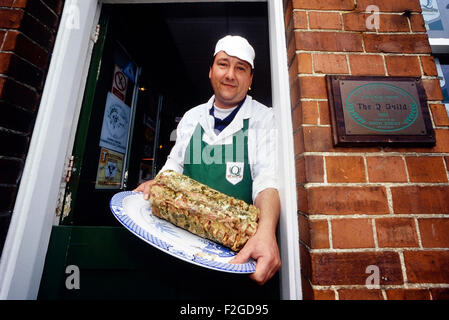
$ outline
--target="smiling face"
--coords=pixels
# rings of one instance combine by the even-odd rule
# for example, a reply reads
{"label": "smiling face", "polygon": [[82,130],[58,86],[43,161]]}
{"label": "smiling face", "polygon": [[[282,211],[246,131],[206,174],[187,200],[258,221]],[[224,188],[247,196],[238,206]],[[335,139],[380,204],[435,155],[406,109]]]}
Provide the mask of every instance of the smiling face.
{"label": "smiling face", "polygon": [[215,95],[215,102],[218,107],[223,108],[229,108],[234,107],[245,98],[248,90],[252,83],[253,75],[250,64],[245,61],[235,57],[227,55],[224,51],[220,51],[216,56],[213,64],[209,72],[209,76]]}

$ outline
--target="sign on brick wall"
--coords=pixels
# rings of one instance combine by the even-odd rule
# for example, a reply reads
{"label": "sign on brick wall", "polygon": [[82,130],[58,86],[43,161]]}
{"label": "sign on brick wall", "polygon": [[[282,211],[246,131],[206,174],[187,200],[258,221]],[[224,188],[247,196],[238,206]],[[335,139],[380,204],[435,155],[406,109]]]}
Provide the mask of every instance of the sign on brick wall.
{"label": "sign on brick wall", "polygon": [[405,145],[409,144],[415,145],[435,145],[435,138],[429,115],[427,104],[423,87],[419,78],[377,77],[327,76],[327,81],[329,94],[334,142],[336,146],[367,145]]}

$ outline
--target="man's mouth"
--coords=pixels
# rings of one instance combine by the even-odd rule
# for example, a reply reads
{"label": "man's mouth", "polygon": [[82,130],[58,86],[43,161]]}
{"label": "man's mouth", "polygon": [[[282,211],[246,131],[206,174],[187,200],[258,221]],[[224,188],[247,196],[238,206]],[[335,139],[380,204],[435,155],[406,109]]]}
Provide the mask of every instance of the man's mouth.
{"label": "man's mouth", "polygon": [[237,86],[235,85],[226,83],[222,83],[223,86],[233,88]]}

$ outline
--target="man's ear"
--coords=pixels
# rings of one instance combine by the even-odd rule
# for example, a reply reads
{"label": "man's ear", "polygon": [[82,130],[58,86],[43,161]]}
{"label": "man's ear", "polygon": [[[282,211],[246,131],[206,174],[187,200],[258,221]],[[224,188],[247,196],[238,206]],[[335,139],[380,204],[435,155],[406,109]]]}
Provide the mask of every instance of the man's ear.
{"label": "man's ear", "polygon": [[209,79],[211,79],[212,67],[210,67],[209,74]]}

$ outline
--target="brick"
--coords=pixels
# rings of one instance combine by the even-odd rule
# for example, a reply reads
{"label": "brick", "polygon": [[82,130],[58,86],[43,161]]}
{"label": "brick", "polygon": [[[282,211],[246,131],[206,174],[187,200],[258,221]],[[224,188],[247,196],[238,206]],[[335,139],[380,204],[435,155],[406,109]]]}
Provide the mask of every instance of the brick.
{"label": "brick", "polygon": [[[305,278],[309,280],[310,279],[312,275],[312,271],[311,256],[309,251],[304,245],[300,243],[299,245],[300,257],[301,271],[301,275]],[[309,282],[308,280],[307,283]]]}
{"label": "brick", "polygon": [[423,79],[422,82],[427,98],[427,100],[436,101],[441,101],[444,99],[440,85],[440,81],[437,79]]}
{"label": "brick", "polygon": [[380,285],[386,285],[403,284],[403,280],[400,261],[398,253],[394,252],[328,252],[326,253],[311,253],[311,270],[312,274],[311,281],[313,285],[365,285],[370,273],[366,273],[367,266],[374,265],[379,267]]}
{"label": "brick", "polygon": [[318,290],[314,289],[313,292],[314,301],[315,300],[335,300],[335,292],[331,290]]}
{"label": "brick", "polygon": [[430,300],[430,294],[428,289],[387,289],[389,290],[384,290],[386,291],[387,299],[390,300]]}
{"label": "brick", "polygon": [[449,148],[449,129],[442,129],[434,128],[435,135],[436,145],[432,147],[420,147],[412,148],[414,147],[402,148],[395,148],[385,147],[383,150],[386,152],[401,152],[434,153],[444,153],[448,152]]}
{"label": "brick", "polygon": [[400,157],[388,157],[390,156],[383,157],[371,156],[366,158],[369,182],[407,182],[407,173],[406,175],[404,160]]}
{"label": "brick", "polygon": [[316,0],[312,1],[308,0],[293,0],[293,7],[296,9],[305,9],[328,10],[352,10],[355,8],[353,0]]}
{"label": "brick", "polygon": [[423,247],[430,248],[449,248],[449,218],[421,218],[423,219],[418,219],[418,223]]}
{"label": "brick", "polygon": [[304,152],[304,137],[302,131],[302,129],[299,129],[294,135],[294,148],[295,156],[299,154],[305,153]]}
{"label": "brick", "polygon": [[438,74],[436,67],[435,61],[433,57],[434,56],[420,56],[421,61],[423,70],[423,74],[427,76],[437,76]]}
{"label": "brick", "polygon": [[330,118],[329,109],[329,105],[327,101],[318,101],[319,119],[319,124],[323,125],[327,125],[330,124]]}
{"label": "brick", "polygon": [[302,109],[300,105],[299,105],[292,109],[292,119],[293,131],[295,131],[303,124],[302,113]]}
{"label": "brick", "polygon": [[323,167],[324,161],[322,156],[305,156],[305,167],[306,181],[309,182],[324,182],[324,169]]}
{"label": "brick", "polygon": [[312,11],[308,13],[309,21],[309,25],[310,29],[318,29],[337,30],[342,30],[342,25],[341,21],[340,14],[335,12],[324,12],[322,11],[318,12]]}
{"label": "brick", "polygon": [[409,32],[410,30],[408,19],[406,16],[394,14],[393,15],[389,14],[381,14],[383,15],[379,15],[379,29],[378,27],[379,32]]}
{"label": "brick", "polygon": [[296,183],[317,182],[324,182],[323,162],[323,158],[320,156],[300,156],[296,161]]}
{"label": "brick", "polygon": [[393,1],[375,0],[357,0],[357,7],[361,10],[365,10],[367,6],[371,5],[375,5],[379,7],[382,12],[403,12],[407,10],[414,12],[422,12],[419,0],[397,0]]}
{"label": "brick", "polygon": [[301,101],[300,105],[299,106],[301,110],[302,114],[303,125],[304,124],[318,124],[319,114],[318,107],[318,103],[315,101]]}
{"label": "brick", "polygon": [[307,208],[309,214],[385,214],[389,213],[387,201],[386,192],[383,187],[313,187],[307,189]]}
{"label": "brick", "polygon": [[285,27],[289,26],[291,21],[293,17],[293,9],[292,2],[290,1],[286,2],[288,3],[284,3],[284,23]]}
{"label": "brick", "polygon": [[353,182],[366,182],[365,169],[363,158],[359,156],[334,156],[330,157],[326,157],[326,164],[327,178],[328,182],[342,182],[346,183]]}
{"label": "brick", "polygon": [[418,247],[418,240],[414,220],[410,218],[380,218],[375,220],[376,230],[378,242],[379,247]]}
{"label": "brick", "polygon": [[404,261],[406,270],[407,278],[410,283],[449,283],[449,265],[449,251],[404,251]]}
{"label": "brick", "polygon": [[425,22],[423,17],[422,14],[413,14],[409,17],[412,32],[426,32]]}
{"label": "brick", "polygon": [[301,98],[316,99],[327,99],[327,92],[325,78],[316,76],[307,76],[298,78],[299,94]]}
{"label": "brick", "polygon": [[409,174],[410,182],[446,182],[448,181],[445,167],[443,158],[434,156],[430,157],[407,157],[405,158]]}
{"label": "brick", "polygon": [[361,55],[356,54],[352,55],[349,55],[349,62],[352,75],[385,75],[385,70],[384,61],[382,56],[376,55]]}
{"label": "brick", "polygon": [[3,7],[11,7],[13,5],[14,1],[15,0],[0,0],[0,6]]}
{"label": "brick", "polygon": [[19,28],[24,15],[24,10],[6,9],[2,8],[4,9],[0,9],[0,28],[11,29],[15,29]]}
{"label": "brick", "polygon": [[303,134],[304,138],[303,142],[304,146],[304,150],[307,152],[326,152],[332,150],[332,144],[331,133],[330,128],[326,127],[316,127],[308,126],[303,128]]}
{"label": "brick", "polygon": [[297,199],[298,209],[300,212],[307,213],[308,209],[308,203],[307,192],[305,188],[300,186],[301,187],[297,187]]}
{"label": "brick", "polygon": [[386,64],[388,73],[391,76],[421,76],[421,70],[419,62],[419,58],[415,56],[386,56],[385,59]]}
{"label": "brick", "polygon": [[298,86],[299,81],[297,78],[290,86],[291,107],[292,109],[292,110],[297,106],[300,101],[299,88],[299,84]]}
{"label": "brick", "polygon": [[366,52],[402,53],[431,53],[431,50],[427,36],[428,35],[422,34],[363,34]]}
{"label": "brick", "polygon": [[296,55],[297,59],[297,68],[298,73],[303,74],[301,73],[309,74],[313,73],[312,56],[313,55],[305,53],[301,53]]}
{"label": "brick", "polygon": [[[431,149],[430,152],[448,152],[449,150],[449,130],[445,129],[435,129],[435,132],[436,146]],[[428,148],[425,152],[429,152]]]}
{"label": "brick", "polygon": [[302,298],[304,300],[315,300],[314,295],[312,287],[308,279],[305,278],[302,273],[300,274],[301,280]]}
{"label": "brick", "polygon": [[449,288],[431,288],[430,291],[432,296],[432,300],[449,300]]}
{"label": "brick", "polygon": [[287,43],[287,57],[288,59],[287,64],[290,66],[292,63],[296,54],[296,32],[294,32],[294,39],[292,35],[291,39]]}
{"label": "brick", "polygon": [[313,64],[315,73],[334,74],[348,74],[348,64],[345,55],[331,54],[313,54]]}
{"label": "brick", "polygon": [[305,161],[304,156],[299,156],[295,161],[296,180],[296,183],[306,183],[305,168]]}
{"label": "brick", "polygon": [[296,46],[296,50],[317,51],[329,51],[352,52],[360,52],[363,50],[362,43],[362,39],[361,35],[355,33],[325,32],[306,31],[302,32],[295,32]]}
{"label": "brick", "polygon": [[383,296],[381,290],[373,289],[340,289],[339,291],[338,289],[339,300],[383,300]]}
{"label": "brick", "polygon": [[367,31],[366,20],[369,15],[364,13],[356,12],[352,12],[348,13],[344,13],[342,14],[344,30],[347,31]]}
{"label": "brick", "polygon": [[397,214],[438,214],[449,213],[449,190],[449,186],[406,186],[402,187],[391,187],[391,192],[392,196],[394,213]]}
{"label": "brick", "polygon": [[333,248],[341,249],[344,248],[374,248],[374,243],[373,232],[371,223],[371,219],[331,219],[332,233],[332,238]]}
{"label": "brick", "polygon": [[329,242],[328,229],[328,225],[327,220],[310,220],[309,218],[299,214],[299,228],[300,240],[309,247],[313,249],[321,249],[330,247]]}
{"label": "brick", "polygon": [[296,29],[307,29],[307,15],[305,11],[293,11],[293,27]]}
{"label": "brick", "polygon": [[14,53],[35,65],[37,68],[45,69],[48,64],[49,60],[49,53],[30,39],[18,31],[13,30],[9,30],[6,35],[5,40],[2,46],[2,50],[7,51],[14,51]]}

